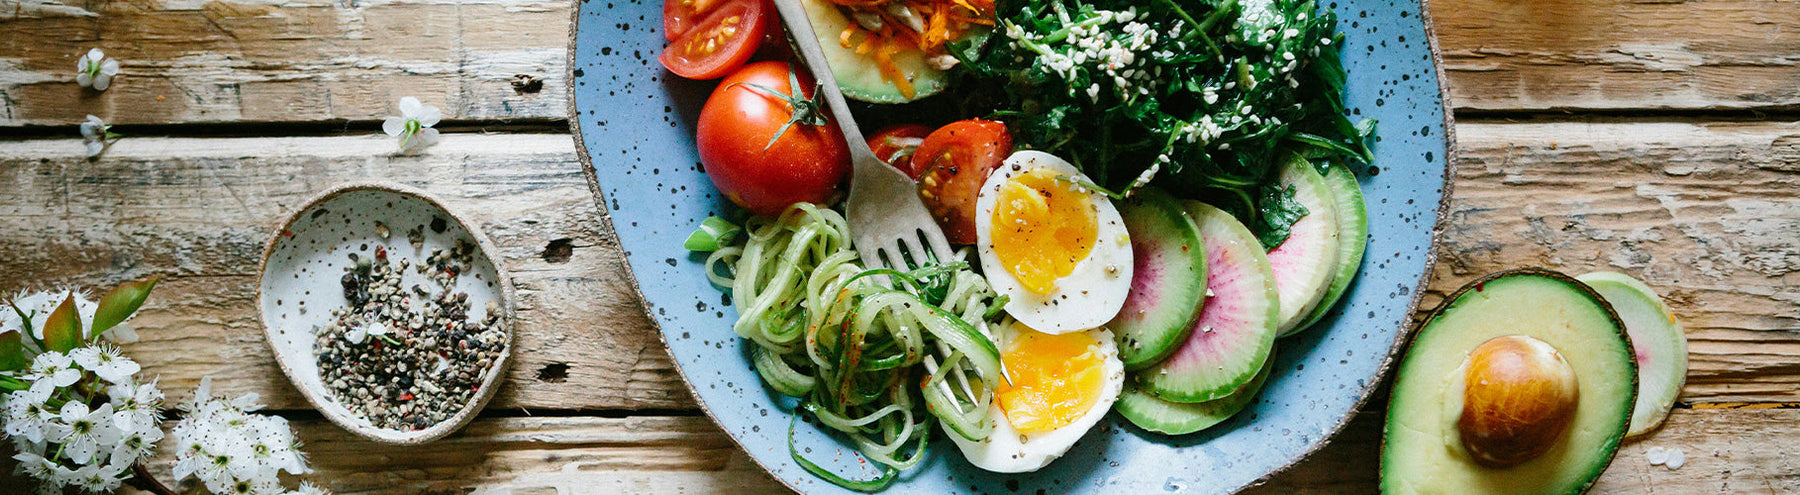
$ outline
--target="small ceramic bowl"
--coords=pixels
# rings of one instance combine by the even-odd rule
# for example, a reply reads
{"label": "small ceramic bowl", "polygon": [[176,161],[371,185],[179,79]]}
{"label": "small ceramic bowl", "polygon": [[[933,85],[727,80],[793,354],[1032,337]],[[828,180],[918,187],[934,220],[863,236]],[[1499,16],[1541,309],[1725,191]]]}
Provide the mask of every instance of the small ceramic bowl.
{"label": "small ceramic bowl", "polygon": [[[493,244],[477,229],[446,209],[439,201],[420,191],[400,185],[372,183],[340,185],[312,199],[277,228],[264,249],[257,307],[270,345],[281,369],[309,402],[333,422],[354,433],[379,442],[405,445],[422,443],[444,437],[467,424],[491,398],[510,357],[514,306],[510,277],[488,257]],[[405,431],[378,427],[340,404],[323,384],[314,351],[315,331],[332,320],[332,311],[347,306],[340,280],[350,262],[348,252],[370,257],[378,246],[385,246],[389,253],[420,263],[435,249],[451,249],[459,238],[477,247],[469,272],[459,277],[454,291],[469,294],[469,320],[484,318],[488,301],[499,301],[506,330],[506,344],[469,402],[443,421],[421,430]],[[405,269],[402,287],[425,281],[425,276]],[[425,235],[422,247],[414,249],[407,232],[417,227]],[[381,235],[377,221],[385,225],[387,236]]]}

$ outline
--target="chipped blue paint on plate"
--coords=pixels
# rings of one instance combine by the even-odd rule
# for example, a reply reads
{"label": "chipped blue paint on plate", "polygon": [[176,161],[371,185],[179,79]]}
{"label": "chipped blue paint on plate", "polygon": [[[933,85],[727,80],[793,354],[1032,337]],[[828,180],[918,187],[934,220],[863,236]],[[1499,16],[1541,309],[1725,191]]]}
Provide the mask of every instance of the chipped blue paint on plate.
{"label": "chipped blue paint on plate", "polygon": [[[927,461],[898,480],[890,491],[938,493],[1227,493],[1255,484],[1317,450],[1343,426],[1376,387],[1398,349],[1433,262],[1433,243],[1448,189],[1452,142],[1426,9],[1417,2],[1340,1],[1325,4],[1339,15],[1339,30],[1349,37],[1342,55],[1350,77],[1345,101],[1355,115],[1378,118],[1377,164],[1361,177],[1370,216],[1370,242],[1360,277],[1320,326],[1278,343],[1278,366],[1257,402],[1228,422],[1194,435],[1169,437],[1140,430],[1114,415],[1086,435],[1066,456],[1036,474],[1012,475],[989,473],[970,466],[939,433]],[[626,253],[645,306],[685,379],[709,414],[755,460],[785,484],[807,493],[844,493],[842,489],[806,473],[790,458],[786,438],[793,403],[767,390],[747,362],[748,346],[729,329],[736,312],[703,274],[704,257],[682,250],[682,241],[705,218],[731,209],[702,173],[694,145],[694,121],[714,83],[682,80],[667,73],[655,59],[666,42],[661,30],[661,1],[581,0],[577,14],[570,73],[576,139],[591,170],[599,199]],[[810,458],[847,475],[874,475],[846,446],[801,422],[797,444]]]}

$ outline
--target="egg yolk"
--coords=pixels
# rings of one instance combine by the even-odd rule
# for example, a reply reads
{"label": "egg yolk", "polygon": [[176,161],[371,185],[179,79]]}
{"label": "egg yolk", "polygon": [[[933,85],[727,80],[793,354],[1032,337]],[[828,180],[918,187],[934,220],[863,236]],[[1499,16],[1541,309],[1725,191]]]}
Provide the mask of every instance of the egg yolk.
{"label": "egg yolk", "polygon": [[1094,247],[1097,227],[1093,204],[1087,192],[1077,190],[1075,185],[1053,170],[1039,169],[1027,172],[1004,183],[998,188],[996,206],[991,219],[992,250],[1000,263],[1026,290],[1041,294],[1055,290],[1057,280],[1069,275],[1080,260],[1086,259]]}
{"label": "egg yolk", "polygon": [[1001,357],[1008,377],[996,390],[997,401],[1012,426],[1022,434],[1031,435],[1046,432],[1069,425],[1092,409],[1103,389],[1105,361],[1096,341],[1084,331],[1052,336],[1032,330],[1021,324],[1014,324],[1018,334],[1004,346]]}

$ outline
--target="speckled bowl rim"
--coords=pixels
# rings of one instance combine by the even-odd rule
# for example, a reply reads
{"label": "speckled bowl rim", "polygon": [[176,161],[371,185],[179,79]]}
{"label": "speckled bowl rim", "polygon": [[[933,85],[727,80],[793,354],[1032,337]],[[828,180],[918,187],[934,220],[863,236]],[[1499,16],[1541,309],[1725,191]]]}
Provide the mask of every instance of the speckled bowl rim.
{"label": "speckled bowl rim", "polygon": [[[1399,322],[1401,326],[1372,380],[1359,390],[1350,412],[1332,426],[1315,442],[1286,464],[1231,492],[1235,494],[1264,484],[1323,449],[1359,414],[1386,379],[1395,361],[1413,334],[1412,316],[1417,314],[1425,292],[1435,272],[1439,243],[1446,228],[1456,174],[1457,151],[1454,114],[1446,81],[1441,49],[1436,35],[1428,0],[1418,0],[1419,14],[1437,81],[1444,120],[1445,154],[1442,192],[1435,212],[1436,218],[1430,232],[1431,249],[1426,253],[1421,278],[1412,291],[1406,318]],[[568,125],[597,209],[601,212],[602,232],[617,237],[593,163],[582,134],[581,113],[576,107],[576,65],[577,37],[582,9],[577,4],[571,11],[568,51],[565,62],[566,103],[569,116]],[[650,311],[629,259],[621,257],[620,262],[631,276],[628,281],[634,301],[643,312],[666,352],[673,354],[661,325]],[[699,394],[687,372],[678,363],[674,367],[695,403],[714,425],[722,429],[724,425]],[[772,475],[773,471],[756,456],[746,455],[756,465],[790,490],[800,492],[799,487],[785,478]],[[726,434],[741,453],[749,451],[735,435]]]}
{"label": "speckled bowl rim", "polygon": [[[368,181],[339,184],[315,196],[290,213],[285,221],[272,232],[264,247],[258,269],[256,312],[265,332],[266,341],[275,357],[276,362],[290,382],[312,406],[333,423],[359,436],[381,443],[393,445],[417,445],[440,439],[457,431],[472,421],[494,396],[500,376],[507,373],[514,340],[513,326],[516,321],[515,296],[511,278],[506,268],[487,253],[498,253],[492,243],[478,225],[468,222],[434,196],[420,189],[392,182]],[[281,350],[273,341],[276,330],[269,324],[263,311],[263,278],[268,275],[269,262],[278,243],[304,213],[319,205],[345,194],[364,191],[379,191],[417,198],[442,211],[461,226],[475,241],[477,250],[495,269],[505,321],[503,332],[506,336],[506,343],[481,386],[481,390],[453,416],[419,432],[411,432],[407,435],[393,435],[399,431],[352,423],[350,418],[330,412],[323,405],[327,399],[299,382],[283,357]]]}

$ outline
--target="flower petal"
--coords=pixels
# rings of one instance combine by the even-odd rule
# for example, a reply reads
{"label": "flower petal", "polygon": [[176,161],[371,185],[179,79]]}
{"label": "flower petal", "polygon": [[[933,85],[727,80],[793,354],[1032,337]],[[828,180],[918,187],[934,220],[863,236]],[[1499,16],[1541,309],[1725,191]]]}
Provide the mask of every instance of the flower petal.
{"label": "flower petal", "polygon": [[109,88],[112,76],[103,73],[93,78],[93,88],[98,91],[104,91]]}
{"label": "flower petal", "polygon": [[86,141],[86,156],[89,158],[94,158],[99,156],[104,151],[105,145],[103,141],[96,140]]}
{"label": "flower petal", "polygon": [[84,122],[80,124],[79,128],[84,140],[91,141],[99,140],[103,133],[98,126],[93,125],[91,122]]}
{"label": "flower petal", "polygon": [[442,117],[442,113],[438,107],[431,105],[425,105],[417,117],[422,127],[431,127],[440,122]]}
{"label": "flower petal", "polygon": [[104,58],[104,54],[102,50],[98,48],[92,48],[85,56],[89,59],[98,62]]}
{"label": "flower petal", "polygon": [[101,62],[100,73],[110,76],[119,74],[120,64],[116,59],[107,59]]}
{"label": "flower petal", "polygon": [[434,145],[440,141],[440,134],[438,130],[431,128],[426,128],[421,130],[415,140],[420,142],[419,146],[421,147]]}
{"label": "flower petal", "polygon": [[91,75],[85,72],[77,73],[76,80],[79,86],[87,87],[91,86],[93,82],[93,79]]}
{"label": "flower petal", "polygon": [[404,130],[406,119],[402,117],[390,116],[385,119],[383,123],[383,130],[387,135],[394,136],[399,136]]}
{"label": "flower petal", "polygon": [[406,96],[399,99],[398,107],[403,116],[409,119],[416,119],[421,110],[422,105],[417,98],[410,96]]}

